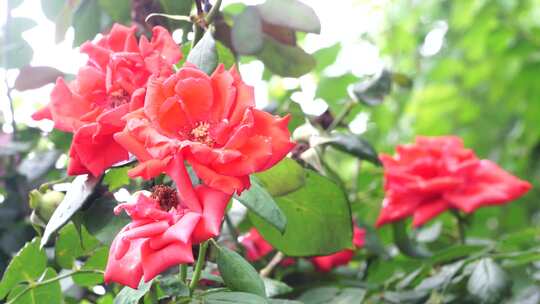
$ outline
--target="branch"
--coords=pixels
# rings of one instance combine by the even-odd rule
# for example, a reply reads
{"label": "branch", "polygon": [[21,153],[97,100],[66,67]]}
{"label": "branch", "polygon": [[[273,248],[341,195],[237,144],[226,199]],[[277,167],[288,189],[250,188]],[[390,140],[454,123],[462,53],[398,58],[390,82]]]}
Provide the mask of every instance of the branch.
{"label": "branch", "polygon": [[104,274],[104,272],[100,270],[76,270],[71,272],[60,275],[53,278],[38,282],[34,283],[32,283],[21,292],[14,297],[9,301],[5,304],[12,304],[17,303],[17,300],[23,296],[25,294],[31,290],[35,288],[53,283],[65,278],[78,274],[87,273]]}
{"label": "branch", "polygon": [[277,252],[271,260],[264,268],[260,270],[260,276],[263,277],[268,277],[268,276],[273,270],[285,257],[285,255],[281,252]]}

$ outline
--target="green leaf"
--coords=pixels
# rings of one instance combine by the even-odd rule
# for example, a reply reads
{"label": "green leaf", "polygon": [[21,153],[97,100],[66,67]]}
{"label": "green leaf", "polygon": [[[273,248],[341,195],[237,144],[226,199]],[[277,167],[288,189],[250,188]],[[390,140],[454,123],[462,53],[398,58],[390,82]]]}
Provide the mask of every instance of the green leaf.
{"label": "green leaf", "polygon": [[[253,213],[249,213],[250,220],[265,239],[277,249],[289,256],[327,255],[346,248],[352,248],[352,225],[349,205],[342,189],[329,179],[309,170],[305,170],[305,185],[293,192],[275,198],[276,202],[287,218],[287,227],[284,234]],[[273,183],[282,183],[281,179],[286,180],[286,174],[273,180],[262,179],[267,186]]]}
{"label": "green leaf", "polygon": [[131,0],[117,0],[113,1],[105,0],[98,0],[98,3],[102,10],[106,12],[112,19],[112,20],[116,22],[127,23],[131,20]]}
{"label": "green leaf", "polygon": [[[31,288],[15,300],[14,304],[42,304],[45,300],[47,304],[62,304],[62,293],[59,279],[58,281],[47,283],[48,284],[30,286]],[[51,268],[47,268],[44,273],[40,277],[38,282],[40,282],[57,277],[57,274],[55,270]],[[20,285],[13,289],[8,298],[11,301],[28,287],[27,285]]]}
{"label": "green leaf", "polygon": [[6,31],[10,38],[18,37],[24,32],[38,25],[37,24],[33,19],[22,17],[12,17],[6,25],[4,25],[4,30]]}
{"label": "green leaf", "polygon": [[333,45],[325,48],[322,48],[313,53],[313,57],[314,57],[317,63],[315,70],[320,73],[321,72],[327,67],[334,63],[336,60],[339,53],[341,49],[341,43],[337,43]]}
{"label": "green leaf", "polygon": [[46,227],[41,240],[41,246],[43,247],[48,241],[51,235],[63,226],[84,204],[93,192],[100,179],[86,175],[79,175],[73,180],[63,200],[53,214]]}
{"label": "green leaf", "polygon": [[234,55],[230,49],[220,42],[216,40],[216,46],[218,57],[218,61],[223,64],[226,69],[229,69],[236,64],[236,59]]}
{"label": "green leaf", "polygon": [[293,288],[283,282],[264,277],[262,277],[265,288],[266,295],[269,297],[274,297],[286,294],[294,290],[293,289]]}
{"label": "green leaf", "polygon": [[334,132],[329,139],[324,143],[329,144],[337,149],[342,151],[353,155],[360,159],[368,161],[377,165],[381,165],[377,152],[369,142],[362,138],[357,135],[352,134],[340,133]]}
{"label": "green leaf", "polygon": [[[93,255],[89,257],[81,268],[81,270],[99,270],[104,271],[106,266],[109,250],[107,247],[102,247],[94,251]],[[90,287],[103,283],[103,275],[96,273],[80,273],[72,276],[73,281],[77,284],[81,286]]]}
{"label": "green leaf", "polygon": [[237,253],[225,247],[220,246],[216,246],[218,253],[216,260],[220,274],[226,286],[230,288],[231,290],[245,292],[255,294],[264,297],[266,296],[264,284],[256,270],[242,257]]}
{"label": "green leaf", "polygon": [[0,37],[0,43],[3,48],[3,52],[0,52],[0,62],[1,66],[7,69],[13,69],[20,68],[30,63],[33,55],[33,50],[31,46],[25,40],[20,37],[16,37],[7,41],[6,41],[5,37]]}
{"label": "green leaf", "polygon": [[453,278],[460,270],[463,266],[465,262],[463,260],[447,265],[443,266],[435,275],[428,277],[421,281],[415,288],[415,290],[425,291],[429,291],[437,289],[444,289],[450,282]]}
{"label": "green leaf", "polygon": [[16,79],[14,86],[16,90],[21,91],[36,89],[41,87],[47,84],[55,82],[57,78],[63,76],[64,74],[56,68],[44,66],[26,66],[21,68],[19,74]]}
{"label": "green leaf", "polygon": [[101,11],[98,4],[98,0],[84,0],[80,5],[75,12],[73,16],[73,26],[75,33],[73,44],[74,47],[81,45],[84,41],[92,40],[101,30]]}
{"label": "green leaf", "polygon": [[248,6],[245,10],[234,19],[234,24],[231,31],[231,38],[233,47],[238,54],[245,55],[255,55],[263,49],[264,40],[262,28],[262,23],[257,8],[253,6]]}
{"label": "green leaf", "polygon": [[257,6],[261,16],[266,22],[277,25],[300,31],[320,34],[321,25],[319,19],[312,8],[301,2],[296,0],[268,0],[264,3]]}
{"label": "green leaf", "polygon": [[209,293],[203,296],[200,302],[195,301],[190,303],[211,304],[268,304],[268,301],[263,297],[259,296],[255,294],[242,292],[212,292],[214,293]]}
{"label": "green leaf", "polygon": [[158,282],[160,287],[164,294],[168,297],[186,297],[190,295],[189,288],[183,283],[179,279],[177,275],[166,275],[158,277]]}
{"label": "green leaf", "polygon": [[393,232],[394,236],[394,241],[396,245],[402,253],[410,257],[417,258],[421,259],[431,257],[432,255],[427,249],[418,244],[414,243],[407,233],[406,225],[404,220],[400,220],[400,221],[392,223]]}
{"label": "green leaf", "polygon": [[9,291],[16,285],[21,282],[25,282],[30,281],[34,282],[38,279],[45,269],[47,264],[47,257],[44,251],[40,249],[39,244],[40,238],[35,238],[24,246],[13,258],[7,267],[3,275],[2,280],[0,283],[0,299],[5,298]]}
{"label": "green leaf", "polygon": [[64,7],[65,3],[65,0],[41,0],[41,9],[46,17],[51,21],[55,22],[58,16]]}
{"label": "green leaf", "polygon": [[186,61],[193,64],[203,71],[209,75],[213,73],[218,64],[218,56],[215,41],[210,31],[207,31],[200,40],[191,51],[188,56]]}
{"label": "green leaf", "polygon": [[121,187],[125,185],[128,185],[130,181],[129,177],[127,174],[128,170],[132,168],[128,166],[123,166],[125,167],[113,168],[109,170],[108,170],[104,177],[103,182],[104,184],[108,185],[109,191],[112,191]]}
{"label": "green leaf", "polygon": [[330,303],[341,291],[336,287],[320,287],[318,288],[310,289],[302,294],[298,299],[301,303],[308,304],[323,304]]}
{"label": "green leaf", "polygon": [[295,191],[299,189],[305,185],[305,170],[294,160],[289,158],[285,158],[270,169],[256,175],[258,179],[271,196],[275,197],[282,196]]}
{"label": "green leaf", "polygon": [[99,245],[99,242],[89,234],[83,226],[81,230],[81,236],[73,223],[69,223],[60,230],[55,246],[55,260],[62,268],[71,269],[75,260],[80,257],[87,255]]}
{"label": "green leaf", "polygon": [[272,304],[305,304],[299,301],[284,299],[269,299],[269,303]]}
{"label": "green leaf", "polygon": [[110,245],[116,235],[130,220],[128,216],[123,213],[115,217],[113,210],[116,205],[115,201],[105,198],[100,198],[93,202],[93,204],[86,210],[82,214],[83,225],[88,229],[89,233],[98,239],[102,244]]}
{"label": "green leaf", "polygon": [[446,248],[435,253],[430,259],[431,263],[436,264],[442,263],[454,260],[459,258],[466,257],[485,249],[485,246],[481,245],[458,244],[454,246]]}
{"label": "green leaf", "polygon": [[384,97],[390,93],[392,88],[392,73],[386,70],[382,70],[381,72],[370,79],[362,81],[354,85],[353,89],[353,93],[356,98],[360,101],[370,106],[378,105],[384,101]]}
{"label": "green leaf", "polygon": [[142,297],[151,289],[152,281],[146,282],[148,283],[141,282],[138,287],[138,289],[133,289],[127,286],[122,289],[114,299],[114,304],[137,304]]}
{"label": "green leaf", "polygon": [[314,58],[299,47],[283,44],[266,35],[263,49],[257,56],[265,65],[269,70],[278,75],[285,77],[299,77],[309,72],[315,67],[316,63]]}
{"label": "green leaf", "polygon": [[252,212],[265,220],[281,232],[284,233],[287,223],[287,219],[272,197],[260,183],[256,177],[252,175],[251,180],[251,187],[240,195],[235,197],[238,201],[248,208]]}
{"label": "green leaf", "polygon": [[476,303],[500,303],[501,299],[506,295],[509,290],[511,283],[507,275],[502,268],[495,263],[491,258],[482,258],[477,264],[467,284],[467,290],[478,302]]}
{"label": "green leaf", "polygon": [[[164,13],[171,15],[189,16],[193,5],[194,1],[190,0],[159,0]],[[171,29],[179,28],[183,28],[185,32],[187,30],[191,27],[191,22],[179,21],[167,19]]]}

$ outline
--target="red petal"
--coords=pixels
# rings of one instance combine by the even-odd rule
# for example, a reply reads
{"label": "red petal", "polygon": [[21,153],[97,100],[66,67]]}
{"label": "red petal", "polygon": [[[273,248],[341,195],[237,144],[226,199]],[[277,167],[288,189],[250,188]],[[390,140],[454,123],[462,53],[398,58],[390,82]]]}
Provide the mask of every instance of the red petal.
{"label": "red petal", "polygon": [[231,196],[220,191],[202,185],[198,185],[195,189],[198,197],[203,206],[202,218],[197,225],[193,233],[192,240],[195,244],[205,241],[212,237],[217,236],[219,233],[225,210],[229,201]]}
{"label": "red petal", "polygon": [[141,257],[142,257],[143,276],[146,283],[170,267],[181,264],[191,263],[194,261],[192,251],[191,243],[173,243],[159,250],[153,250],[149,245],[149,240],[147,240],[142,247]]}
{"label": "red petal", "polygon": [[413,223],[412,223],[414,227],[418,227],[424,224],[449,208],[450,204],[446,200],[440,199],[438,200],[434,200],[422,203],[414,212],[413,219]]}

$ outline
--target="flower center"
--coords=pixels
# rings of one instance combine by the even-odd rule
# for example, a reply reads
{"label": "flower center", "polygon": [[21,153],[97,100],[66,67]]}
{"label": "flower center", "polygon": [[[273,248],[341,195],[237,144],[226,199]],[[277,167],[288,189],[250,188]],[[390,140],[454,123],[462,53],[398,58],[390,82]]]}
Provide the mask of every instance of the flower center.
{"label": "flower center", "polygon": [[171,187],[163,185],[157,185],[152,188],[152,192],[151,197],[152,199],[157,200],[162,210],[168,211],[173,208],[176,208],[178,204],[178,199],[176,190]]}
{"label": "flower center", "polygon": [[128,92],[123,89],[119,89],[117,90],[112,92],[108,94],[108,104],[111,108],[115,108],[122,105],[127,103],[130,101],[130,97]]}
{"label": "flower center", "polygon": [[191,140],[199,142],[205,144],[209,146],[213,146],[214,142],[214,141],[210,135],[210,124],[207,122],[200,122],[196,124],[196,126],[191,130],[190,134],[191,136]]}

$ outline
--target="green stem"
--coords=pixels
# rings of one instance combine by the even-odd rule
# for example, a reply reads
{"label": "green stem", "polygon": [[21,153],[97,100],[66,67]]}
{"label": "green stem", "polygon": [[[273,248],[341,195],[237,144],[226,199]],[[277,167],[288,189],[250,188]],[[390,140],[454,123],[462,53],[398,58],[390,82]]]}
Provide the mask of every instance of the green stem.
{"label": "green stem", "polygon": [[206,24],[211,24],[213,21],[215,17],[219,12],[222,1],[223,0],[217,0],[214,5],[208,13],[205,19]]}
{"label": "green stem", "polygon": [[452,213],[456,219],[458,231],[458,234],[459,240],[461,244],[465,244],[466,237],[465,228],[466,224],[466,220],[461,216],[457,210],[452,210]]}
{"label": "green stem", "polygon": [[410,257],[421,259],[427,258],[432,256],[432,253],[430,252],[424,247],[410,239],[407,233],[406,225],[404,220],[400,220],[392,223],[394,239],[394,241],[401,253]]}
{"label": "green stem", "polygon": [[57,276],[53,278],[41,281],[40,282],[30,283],[28,287],[27,287],[21,292],[14,297],[9,301],[5,304],[10,304],[17,303],[18,299],[22,297],[24,295],[31,290],[40,286],[47,285],[58,281],[65,278],[72,276],[76,274],[89,273],[104,274],[104,272],[99,270],[93,270],[87,269],[89,270],[77,270]]}
{"label": "green stem", "polygon": [[190,294],[193,294],[194,289],[196,288],[201,275],[202,269],[205,261],[207,248],[208,248],[209,241],[206,241],[200,244],[198,257],[196,262],[193,274],[191,281],[189,285]]}
{"label": "green stem", "polygon": [[187,265],[185,264],[181,264],[180,266],[179,277],[180,281],[185,284],[186,284],[187,274]]}
{"label": "green stem", "polygon": [[350,100],[344,105],[344,106],[342,110],[334,120],[327,130],[329,132],[331,131],[340,125],[342,121],[346,118],[356,103],[354,101]]}

